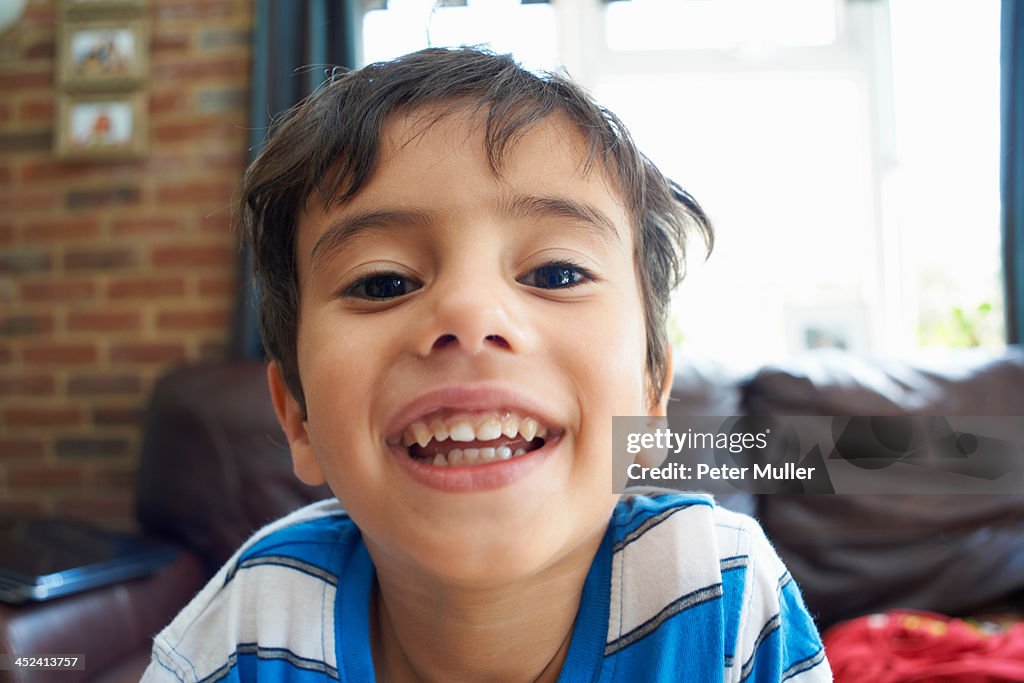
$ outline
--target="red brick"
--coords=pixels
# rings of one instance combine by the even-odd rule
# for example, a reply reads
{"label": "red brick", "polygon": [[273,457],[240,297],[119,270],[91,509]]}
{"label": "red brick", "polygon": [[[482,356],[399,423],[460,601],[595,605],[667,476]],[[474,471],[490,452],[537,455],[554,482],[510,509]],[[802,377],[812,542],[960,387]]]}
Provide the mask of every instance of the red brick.
{"label": "red brick", "polygon": [[72,396],[87,395],[120,395],[124,394],[135,395],[142,391],[142,383],[140,377],[136,375],[118,374],[86,374],[70,377],[67,387],[68,394]]}
{"label": "red brick", "polygon": [[248,58],[231,57],[213,60],[200,58],[194,58],[170,62],[157,62],[151,66],[151,77],[154,82],[158,82],[165,85],[175,81],[191,82],[199,79],[210,78],[215,78],[233,82],[246,82],[249,76],[250,62]]}
{"label": "red brick", "polygon": [[13,177],[13,173],[10,165],[6,164],[2,164],[0,167],[0,186],[5,186],[10,184]]}
{"label": "red brick", "polygon": [[93,424],[99,427],[141,427],[145,418],[145,412],[142,408],[119,407],[99,407],[92,410],[92,420]]}
{"label": "red brick", "polygon": [[236,10],[236,4],[228,0],[155,0],[154,4],[157,18],[163,20],[191,20],[205,18],[230,16]]}
{"label": "red brick", "polygon": [[30,122],[34,123],[51,122],[54,117],[54,103],[52,99],[35,99],[24,102],[19,108],[19,119],[23,122]]}
{"label": "red brick", "polygon": [[200,359],[203,361],[221,361],[227,358],[228,350],[226,344],[221,341],[205,341],[200,346]]}
{"label": "red brick", "polygon": [[67,317],[67,328],[71,331],[92,331],[99,332],[136,331],[141,328],[141,314],[136,311],[100,311],[96,312],[77,312],[69,313]]}
{"label": "red brick", "polygon": [[136,468],[97,468],[94,475],[94,480],[95,484],[98,488],[109,489],[113,489],[125,491],[134,490],[136,484],[137,472]]}
{"label": "red brick", "polygon": [[69,218],[65,219],[35,222],[28,224],[24,230],[24,236],[27,241],[80,240],[94,240],[98,238],[100,233],[99,223],[94,219],[86,218]]}
{"label": "red brick", "polygon": [[26,30],[33,27],[52,30],[56,20],[55,13],[55,8],[56,2],[50,2],[48,3],[29,3],[19,19],[19,30]]}
{"label": "red brick", "polygon": [[233,216],[227,211],[218,211],[203,215],[200,221],[200,228],[203,233],[233,233],[236,227]]}
{"label": "red brick", "polygon": [[13,109],[9,102],[0,102],[0,122],[5,122],[10,121],[13,116]]}
{"label": "red brick", "polygon": [[157,327],[162,330],[200,330],[223,329],[227,326],[228,312],[223,310],[203,310],[201,311],[168,311],[159,313],[157,320]]}
{"label": "red brick", "polygon": [[117,220],[113,223],[112,232],[115,237],[129,236],[177,234],[185,231],[185,222],[181,217],[170,217],[126,218]]}
{"label": "red brick", "polygon": [[0,211],[19,212],[53,208],[60,205],[62,197],[57,191],[29,191],[19,188],[17,192],[7,191],[0,193]]}
{"label": "red brick", "polygon": [[0,459],[35,459],[42,458],[44,454],[46,445],[43,441],[39,440],[0,437]]}
{"label": "red brick", "polygon": [[230,202],[235,188],[234,184],[226,183],[192,182],[188,183],[162,186],[157,189],[157,202],[162,205],[173,203],[178,203],[190,205],[196,202],[211,201]]}
{"label": "red brick", "polygon": [[83,480],[82,471],[80,467],[53,466],[49,467],[27,467],[8,470],[7,476],[9,486],[18,488],[27,487],[76,487],[81,486]]}
{"label": "red brick", "polygon": [[64,162],[52,159],[38,159],[21,163],[19,171],[19,178],[24,182],[38,182],[78,180],[97,176],[97,170],[95,166],[87,164]]}
{"label": "red brick", "polygon": [[0,345],[0,364],[8,364],[12,362],[13,358],[13,353],[9,347],[4,345]]}
{"label": "red brick", "polygon": [[35,248],[17,249],[0,250],[0,273],[13,274],[20,274],[37,273],[49,271],[52,265],[52,258],[50,250]]}
{"label": "red brick", "polygon": [[121,438],[71,437],[58,438],[54,449],[58,458],[120,458],[130,453],[132,444],[129,440]]}
{"label": "red brick", "polygon": [[76,407],[49,408],[43,407],[20,407],[18,408],[8,408],[5,413],[6,424],[12,427],[44,427],[75,426],[81,423],[82,415],[81,410]]}
{"label": "red brick", "polygon": [[94,247],[90,248],[69,249],[65,254],[64,261],[64,268],[69,271],[84,270],[107,270],[132,267],[137,264],[137,254],[133,249],[125,248],[101,248]]}
{"label": "red brick", "polygon": [[[145,160],[144,172],[154,177],[174,177],[187,171],[191,172],[191,168],[194,162],[194,156],[182,154],[184,148],[176,148],[172,150],[162,150],[166,153],[152,153]],[[157,205],[157,209],[163,208]],[[178,153],[167,153],[169,151]]]}
{"label": "red brick", "polygon": [[39,344],[26,348],[23,353],[25,362],[31,364],[53,364],[68,365],[94,363],[98,360],[98,353],[95,345],[85,344],[62,344],[53,343],[49,344]]}
{"label": "red brick", "polygon": [[14,228],[12,224],[8,223],[0,223],[0,245],[8,245],[14,242]]}
{"label": "red brick", "polygon": [[7,396],[46,396],[55,394],[56,383],[54,377],[47,375],[0,375],[0,397]]}
{"label": "red brick", "polygon": [[61,498],[57,501],[56,510],[57,514],[90,521],[107,523],[114,520],[121,520],[130,525],[134,512],[134,499],[130,496],[123,498],[115,498],[106,492],[92,497]]}
{"label": "red brick", "polygon": [[55,56],[55,42],[51,39],[44,39],[31,43],[24,51],[24,55],[27,60],[52,60]]}
{"label": "red brick", "polygon": [[160,91],[151,93],[148,106],[150,114],[157,115],[168,113],[182,114],[190,111],[192,105],[191,98],[188,91],[176,88],[172,90]]}
{"label": "red brick", "polygon": [[89,209],[94,210],[99,207],[135,205],[141,203],[142,193],[139,186],[121,185],[119,186],[108,186],[98,189],[72,189],[66,193],[64,199],[66,207],[70,209]]}
{"label": "red brick", "polygon": [[5,92],[26,91],[35,89],[40,90],[45,90],[53,87],[53,74],[51,69],[30,71],[24,69],[7,73],[0,73],[0,91]]}
{"label": "red brick", "polygon": [[211,152],[203,154],[202,159],[202,166],[206,171],[214,170],[232,172],[238,172],[245,168],[248,162],[247,151],[242,149],[219,152]]}
{"label": "red brick", "polygon": [[95,282],[90,280],[61,280],[58,281],[23,282],[20,289],[22,299],[27,302],[58,301],[78,301],[93,298],[95,294]]}
{"label": "red brick", "polygon": [[175,246],[155,248],[152,252],[152,264],[157,267],[178,266],[194,267],[199,266],[226,266],[232,264],[236,256],[235,250],[227,246],[219,245],[207,245],[205,246]]}
{"label": "red brick", "polygon": [[43,502],[34,497],[30,499],[14,500],[10,499],[0,500],[0,516],[31,517],[41,516],[47,512],[46,508]]}
{"label": "red brick", "polygon": [[233,123],[216,120],[201,121],[192,120],[183,122],[157,123],[153,125],[153,140],[159,143],[178,143],[195,140],[206,141],[229,139],[239,134],[239,126]]}
{"label": "red brick", "polygon": [[10,315],[0,315],[0,335],[11,336],[37,335],[51,333],[54,327],[54,319],[52,315],[44,314],[14,314]]}
{"label": "red brick", "polygon": [[180,297],[184,295],[186,287],[184,278],[133,277],[113,280],[109,283],[107,294],[112,299],[148,299],[164,297]]}
{"label": "red brick", "polygon": [[110,361],[117,362],[157,364],[179,362],[185,360],[185,349],[182,343],[133,343],[129,344],[116,344],[110,348]]}
{"label": "red brick", "polygon": [[216,276],[200,279],[198,286],[199,294],[204,297],[215,298],[223,298],[234,295],[236,290],[236,280],[233,278]]}
{"label": "red brick", "polygon": [[191,40],[191,34],[187,31],[161,31],[159,29],[153,33],[150,43],[150,50],[155,53],[164,53],[184,51],[189,47]]}

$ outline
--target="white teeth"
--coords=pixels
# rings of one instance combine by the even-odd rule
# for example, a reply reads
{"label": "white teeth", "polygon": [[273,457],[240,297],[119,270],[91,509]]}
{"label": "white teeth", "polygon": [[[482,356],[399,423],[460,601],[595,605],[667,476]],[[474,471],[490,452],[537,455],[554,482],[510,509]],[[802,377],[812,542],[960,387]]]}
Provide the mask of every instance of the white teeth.
{"label": "white teeth", "polygon": [[464,413],[443,417],[434,417],[428,421],[418,420],[409,425],[402,435],[402,443],[406,448],[416,444],[424,448],[432,441],[440,443],[449,440],[464,443],[475,441],[494,441],[504,438],[513,439],[520,438],[528,442],[538,438],[546,438],[549,430],[534,417],[521,417],[514,413],[507,412],[479,415]]}
{"label": "white teeth", "polygon": [[451,427],[449,436],[453,441],[462,442],[467,442],[475,440],[476,436],[475,431],[469,423],[464,422],[460,422]]}
{"label": "white teeth", "polygon": [[499,438],[502,434],[502,427],[497,418],[491,417],[487,417],[477,427],[475,431],[477,440],[486,441],[493,440]]}
{"label": "white teeth", "polygon": [[435,419],[430,422],[430,427],[434,434],[434,438],[438,441],[443,441],[449,439],[449,430],[443,421],[439,419]]}
{"label": "white teeth", "polygon": [[437,467],[454,467],[469,466],[507,460],[527,454],[527,449],[519,448],[514,451],[505,445],[500,447],[478,449],[472,448],[460,449],[456,448],[445,454],[438,452],[430,462]]}
{"label": "white teeth", "polygon": [[516,415],[511,413],[504,416],[501,421],[501,430],[503,435],[509,438],[515,437],[518,433],[520,418]]}
{"label": "white teeth", "polygon": [[416,422],[410,427],[416,443],[418,443],[421,447],[425,447],[433,437],[431,429],[421,422]]}
{"label": "white teeth", "polygon": [[532,418],[526,418],[521,423],[519,427],[519,432],[525,440],[530,441],[534,439],[536,435],[538,427],[537,421]]}

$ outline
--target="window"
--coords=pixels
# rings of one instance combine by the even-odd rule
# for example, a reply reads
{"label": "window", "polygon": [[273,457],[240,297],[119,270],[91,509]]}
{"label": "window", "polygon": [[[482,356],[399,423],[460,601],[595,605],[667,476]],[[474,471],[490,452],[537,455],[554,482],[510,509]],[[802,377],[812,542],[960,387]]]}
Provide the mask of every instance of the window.
{"label": "window", "polygon": [[564,68],[625,120],[644,152],[703,203],[717,225],[717,249],[707,264],[696,258],[674,305],[673,331],[678,353],[710,355],[753,366],[813,347],[834,346],[862,352],[908,353],[922,346],[1001,346],[1004,340],[999,245],[998,125],[999,89],[999,0],[568,0],[529,4],[514,0],[468,0],[436,6],[434,0],[389,0],[387,8],[365,14],[364,62],[391,57],[429,45],[482,44],[513,53],[530,69]]}

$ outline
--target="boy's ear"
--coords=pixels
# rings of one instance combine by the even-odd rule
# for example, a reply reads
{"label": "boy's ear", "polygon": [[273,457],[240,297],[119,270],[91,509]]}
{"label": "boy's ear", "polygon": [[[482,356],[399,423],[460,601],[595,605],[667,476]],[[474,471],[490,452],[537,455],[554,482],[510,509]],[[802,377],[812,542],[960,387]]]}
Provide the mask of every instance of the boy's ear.
{"label": "boy's ear", "polygon": [[288,441],[293,462],[293,468],[297,477],[306,484],[314,486],[325,483],[325,478],[311,446],[301,405],[293,396],[285,383],[279,363],[271,360],[267,368],[268,385],[275,412]]}
{"label": "boy's ear", "polygon": [[666,360],[661,394],[656,402],[650,406],[648,414],[651,416],[660,416],[662,417],[667,415],[667,406],[671,393],[674,375],[673,374],[673,363],[672,348],[670,344],[666,344],[665,356]]}

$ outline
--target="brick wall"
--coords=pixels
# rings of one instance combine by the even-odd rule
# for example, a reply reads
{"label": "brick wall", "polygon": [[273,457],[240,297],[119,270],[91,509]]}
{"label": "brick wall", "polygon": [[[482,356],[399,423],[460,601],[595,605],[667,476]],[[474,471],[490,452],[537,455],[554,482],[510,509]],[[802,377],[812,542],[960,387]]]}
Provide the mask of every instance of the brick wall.
{"label": "brick wall", "polygon": [[235,280],[236,239],[232,226],[231,202],[246,158],[252,0],[150,0],[147,12],[151,23],[149,107],[151,142],[149,154],[141,161],[70,163],[53,158],[55,35],[58,0],[32,0],[18,25],[0,35],[0,512],[71,515],[129,529],[133,524],[133,489],[145,402],[155,379],[172,364],[224,356]]}

